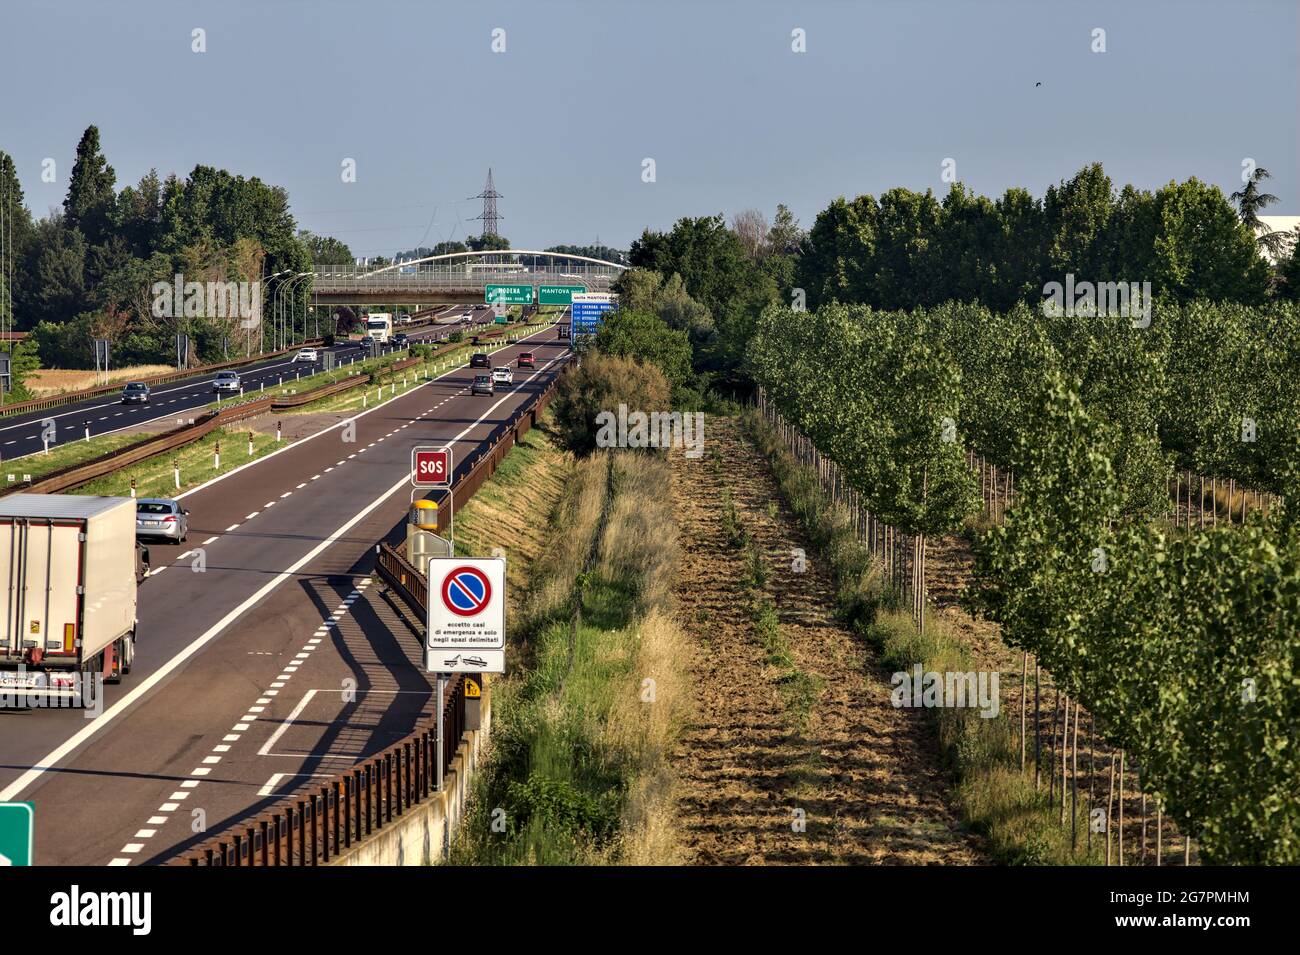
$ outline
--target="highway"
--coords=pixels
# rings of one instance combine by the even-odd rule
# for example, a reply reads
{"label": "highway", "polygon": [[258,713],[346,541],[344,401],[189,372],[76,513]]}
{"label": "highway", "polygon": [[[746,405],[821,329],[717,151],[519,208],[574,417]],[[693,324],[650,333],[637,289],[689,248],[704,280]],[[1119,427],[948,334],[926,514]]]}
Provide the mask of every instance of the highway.
{"label": "highway", "polygon": [[[161,419],[182,418],[214,401],[216,397],[211,387],[216,373],[206,373],[187,379],[159,386],[152,391],[150,405],[123,405],[116,393],[58,407],[0,418],[0,461],[7,465],[22,457],[43,451],[42,437],[47,421],[53,421],[57,429],[54,445],[83,439],[87,425],[91,436],[109,434]],[[238,367],[246,395],[293,379],[296,373],[305,376],[322,370],[323,363],[294,362],[290,354]],[[412,342],[444,340],[459,325],[458,318],[467,306],[448,306],[435,323],[409,332]],[[331,349],[340,361],[359,360],[365,354],[360,347],[339,345]],[[474,309],[473,320],[477,326],[492,322],[492,312],[484,306]]]}
{"label": "highway", "polygon": [[[106,710],[93,720],[74,710],[0,711],[0,800],[35,801],[37,864],[126,865],[154,861],[206,836],[201,831],[249,814],[319,774],[337,771],[409,733],[420,716],[431,714],[430,685],[419,667],[417,637],[365,583],[378,539],[400,540],[409,502],[410,447],[418,443],[452,443],[459,476],[475,452],[500,432],[512,412],[556,376],[569,352],[552,326],[494,354],[492,362],[505,364],[528,348],[537,353],[537,370],[517,372],[514,384],[490,397],[470,397],[471,370],[462,367],[355,417],[355,442],[340,422],[183,495],[192,517],[187,546],[153,545],[154,573],[140,586],[137,662],[122,684],[106,688]],[[205,571],[192,569],[201,549]]]}

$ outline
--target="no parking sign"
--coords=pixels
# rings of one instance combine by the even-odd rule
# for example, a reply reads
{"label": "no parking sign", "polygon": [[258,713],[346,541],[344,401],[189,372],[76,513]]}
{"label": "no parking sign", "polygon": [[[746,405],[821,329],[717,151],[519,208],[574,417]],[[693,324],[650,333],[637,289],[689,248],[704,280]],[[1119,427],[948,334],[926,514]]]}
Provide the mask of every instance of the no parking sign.
{"label": "no parking sign", "polygon": [[430,559],[428,571],[428,622],[424,657],[426,670],[439,673],[472,672],[504,673],[505,617],[505,561],[500,558],[439,557]]}

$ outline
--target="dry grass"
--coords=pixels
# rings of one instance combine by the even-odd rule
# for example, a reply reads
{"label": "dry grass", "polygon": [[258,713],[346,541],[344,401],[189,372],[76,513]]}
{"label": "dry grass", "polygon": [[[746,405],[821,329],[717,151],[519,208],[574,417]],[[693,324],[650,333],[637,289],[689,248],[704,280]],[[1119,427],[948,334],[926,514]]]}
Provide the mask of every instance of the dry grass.
{"label": "dry grass", "polygon": [[629,679],[611,708],[604,732],[606,743],[626,753],[633,767],[622,815],[622,835],[619,862],[632,865],[664,865],[684,862],[676,807],[677,781],[671,767],[671,751],[688,718],[690,697],[682,666],[691,651],[689,638],[668,612],[655,607],[646,614],[636,631],[636,655]]}
{"label": "dry grass", "polygon": [[607,463],[603,457],[593,457],[577,463],[570,477],[570,491],[561,501],[548,523],[552,531],[534,564],[542,571],[534,576],[532,585],[523,603],[521,629],[530,630],[564,612],[570,605],[575,579],[583,570],[597,532],[604,503],[607,478]]}
{"label": "dry grass", "polygon": [[679,557],[676,527],[671,508],[667,505],[671,474],[668,464],[662,457],[636,453],[614,455],[613,466],[614,496],[606,528],[601,540],[599,559],[611,576],[639,580],[638,601],[641,608],[669,608]]}
{"label": "dry grass", "polygon": [[92,388],[100,384],[137,380],[176,371],[170,365],[143,365],[110,370],[107,374],[107,381],[93,370],[73,369],[43,369],[30,373],[26,380],[27,387],[37,397],[43,397]]}

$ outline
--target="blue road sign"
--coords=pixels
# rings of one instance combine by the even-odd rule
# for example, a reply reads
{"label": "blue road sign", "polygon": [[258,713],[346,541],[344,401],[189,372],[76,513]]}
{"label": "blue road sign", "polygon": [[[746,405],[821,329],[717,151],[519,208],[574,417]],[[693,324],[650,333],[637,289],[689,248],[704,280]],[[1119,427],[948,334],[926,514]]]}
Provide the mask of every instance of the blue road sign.
{"label": "blue road sign", "polygon": [[33,865],[34,805],[28,802],[19,803],[0,803],[0,867]]}
{"label": "blue road sign", "polygon": [[596,332],[603,320],[604,313],[617,307],[607,296],[589,293],[585,295],[577,294],[573,295],[572,312],[572,330],[574,334],[591,334]]}

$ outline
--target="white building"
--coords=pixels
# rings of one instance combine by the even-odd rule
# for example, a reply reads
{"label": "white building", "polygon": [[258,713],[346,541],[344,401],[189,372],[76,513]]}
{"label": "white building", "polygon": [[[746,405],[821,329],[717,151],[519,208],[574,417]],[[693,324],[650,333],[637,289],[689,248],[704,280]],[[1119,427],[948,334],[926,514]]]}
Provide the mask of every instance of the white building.
{"label": "white building", "polygon": [[[1289,241],[1283,256],[1288,255],[1295,241],[1297,234],[1296,228],[1300,228],[1300,215],[1261,215],[1259,218],[1264,227],[1261,234],[1267,231],[1289,233]],[[1273,259],[1265,250],[1264,254],[1272,263]]]}

